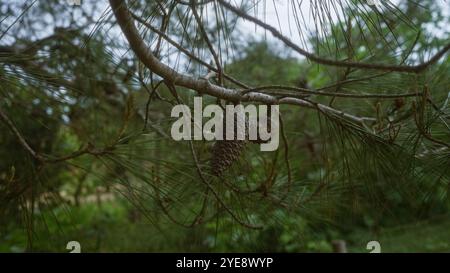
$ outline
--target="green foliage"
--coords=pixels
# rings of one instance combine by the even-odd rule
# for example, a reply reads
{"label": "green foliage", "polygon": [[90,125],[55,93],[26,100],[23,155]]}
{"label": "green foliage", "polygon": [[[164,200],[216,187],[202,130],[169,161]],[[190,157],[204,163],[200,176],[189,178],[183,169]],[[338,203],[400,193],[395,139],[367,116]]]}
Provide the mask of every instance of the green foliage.
{"label": "green foliage", "polygon": [[[449,114],[450,58],[444,58],[431,68],[419,74],[353,69],[319,65],[297,58],[288,50],[276,44],[252,39],[244,44],[236,43],[235,17],[209,22],[206,29],[214,43],[227,43],[226,56],[235,49],[235,58],[228,56],[225,72],[250,86],[279,85],[306,88],[320,92],[354,95],[381,95],[374,98],[360,98],[313,94],[306,98],[354,115],[376,118],[359,124],[325,111],[282,105],[283,135],[278,151],[262,154],[257,145],[248,145],[241,158],[222,178],[215,177],[208,171],[212,142],[175,142],[170,137],[170,111],[176,100],[164,83],[130,54],[111,29],[115,25],[104,18],[96,21],[98,9],[69,9],[57,1],[41,1],[16,24],[10,19],[20,16],[20,5],[8,1],[0,5],[11,30],[1,25],[0,60],[0,111],[4,112],[30,147],[46,160],[34,157],[4,120],[0,124],[0,252],[48,251],[63,252],[68,241],[75,240],[81,243],[83,252],[167,252],[172,251],[217,252],[332,252],[331,241],[338,239],[347,239],[350,251],[367,252],[364,245],[370,240],[380,240],[383,251],[448,251],[448,193],[450,154]],[[410,1],[401,1],[402,13],[392,7],[381,10],[349,7],[347,20],[339,20],[326,31],[312,35],[309,42],[319,56],[331,58],[393,64],[407,60],[412,63],[428,59],[417,52],[433,53],[448,41],[429,34],[450,20],[434,1],[423,1],[421,9]],[[173,11],[168,31],[192,52],[203,57],[208,48],[184,7]],[[176,68],[186,65],[186,71],[203,76],[204,68],[180,60],[178,54],[159,57],[170,64],[176,59]],[[131,8],[162,23],[155,7],[137,1]],[[192,107],[194,92],[178,87],[179,99]],[[382,96],[413,92],[423,94],[399,99]],[[149,34],[144,38],[150,45],[157,43],[157,36]],[[216,103],[216,98],[203,96],[205,104]],[[281,98],[286,95],[283,90],[275,90],[275,95]],[[50,23],[42,19],[49,15],[53,18]],[[80,16],[89,18],[82,22],[76,19]]]}

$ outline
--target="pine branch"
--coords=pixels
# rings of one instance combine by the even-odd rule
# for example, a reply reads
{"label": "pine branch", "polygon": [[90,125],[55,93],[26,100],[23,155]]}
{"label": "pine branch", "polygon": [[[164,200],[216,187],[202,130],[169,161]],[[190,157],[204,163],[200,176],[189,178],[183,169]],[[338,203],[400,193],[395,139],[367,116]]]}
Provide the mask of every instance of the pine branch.
{"label": "pine branch", "polygon": [[134,21],[127,7],[125,2],[117,0],[110,0],[110,4],[112,8],[118,23],[130,46],[142,63],[149,69],[174,85],[181,86],[202,93],[210,95],[214,97],[236,102],[241,101],[249,101],[258,102],[266,104],[286,104],[297,105],[332,113],[351,120],[359,124],[363,124],[366,121],[375,119],[362,117],[358,117],[335,109],[328,106],[301,99],[291,97],[287,98],[279,99],[274,96],[256,92],[251,92],[244,95],[241,90],[226,88],[212,84],[208,80],[200,78],[195,78],[191,76],[180,73],[163,63],[156,57],[148,47],[143,40],[134,24]]}
{"label": "pine branch", "polygon": [[445,46],[426,62],[414,66],[402,65],[375,64],[371,63],[356,62],[333,60],[320,57],[298,46],[287,37],[282,34],[276,29],[270,25],[254,17],[235,7],[226,1],[222,0],[217,0],[222,6],[231,11],[240,17],[256,24],[266,30],[272,33],[272,35],[280,40],[286,45],[315,63],[331,66],[342,67],[350,67],[364,69],[368,69],[392,71],[404,72],[419,73],[423,71],[443,57],[450,49],[450,42]]}

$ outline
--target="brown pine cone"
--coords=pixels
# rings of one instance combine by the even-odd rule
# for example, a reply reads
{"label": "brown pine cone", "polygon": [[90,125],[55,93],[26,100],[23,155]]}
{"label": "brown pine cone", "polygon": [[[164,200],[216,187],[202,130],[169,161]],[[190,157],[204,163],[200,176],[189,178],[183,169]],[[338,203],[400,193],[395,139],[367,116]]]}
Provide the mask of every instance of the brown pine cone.
{"label": "brown pine cone", "polygon": [[[216,140],[212,149],[211,170],[212,174],[218,177],[222,176],[222,175],[233,163],[239,159],[241,153],[244,149],[247,143],[247,140],[226,140],[226,119],[224,116],[223,123],[223,140]],[[236,114],[234,117],[234,135],[237,139],[237,129],[240,124],[238,121]],[[248,126],[245,122],[246,130],[246,135],[248,134],[247,130]],[[247,139],[247,136],[244,138]]]}
{"label": "brown pine cone", "polygon": [[241,153],[244,149],[246,145],[246,141],[238,140],[217,140],[214,145],[212,151],[211,170],[213,175],[220,177],[233,163],[239,159]]}
{"label": "brown pine cone", "polygon": [[[245,120],[245,140],[226,140],[226,123],[224,117],[223,130],[223,140],[217,140],[212,148],[211,169],[212,174],[218,177],[222,176],[222,175],[234,162],[238,160],[242,152],[245,148],[248,142],[256,144],[266,143],[267,142],[260,139],[253,140],[249,140],[249,123],[247,117]],[[237,129],[241,123],[237,121],[237,117],[235,114],[234,119],[235,119],[234,126],[234,130],[235,139],[237,136]],[[268,121],[269,129],[270,131],[270,118]]]}

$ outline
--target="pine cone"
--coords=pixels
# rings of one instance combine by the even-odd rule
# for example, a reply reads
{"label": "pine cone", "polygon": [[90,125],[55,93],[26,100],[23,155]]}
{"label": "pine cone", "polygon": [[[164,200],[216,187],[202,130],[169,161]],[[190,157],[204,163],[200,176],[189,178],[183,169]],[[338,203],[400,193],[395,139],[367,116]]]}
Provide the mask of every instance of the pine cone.
{"label": "pine cone", "polygon": [[213,175],[220,177],[233,163],[239,159],[241,153],[246,145],[246,141],[238,140],[217,140],[214,145],[212,151],[211,170]]}
{"label": "pine cone", "polygon": [[[244,149],[247,143],[247,140],[226,140],[226,120],[224,117],[223,128],[223,140],[217,140],[214,144],[212,149],[211,170],[212,174],[218,177],[222,176],[222,175],[233,163],[239,159],[241,153]],[[235,139],[237,134],[237,129],[240,125],[235,115],[234,128]],[[246,129],[246,136],[248,126],[247,122],[245,123]],[[247,139],[247,136],[244,138]]]}
{"label": "pine cone", "polygon": [[[249,123],[248,118],[245,118],[245,140],[226,140],[226,123],[224,117],[223,130],[223,140],[217,140],[214,145],[212,149],[211,170],[212,174],[218,177],[222,176],[222,175],[233,163],[239,159],[241,153],[245,148],[248,142],[256,144],[266,143],[268,141],[262,141],[259,137],[255,140],[249,140]],[[242,125],[242,121],[237,121],[237,117],[235,114],[234,118],[235,120],[234,125],[234,134],[236,139],[237,133],[237,128]],[[271,124],[270,119],[268,119],[269,131]]]}

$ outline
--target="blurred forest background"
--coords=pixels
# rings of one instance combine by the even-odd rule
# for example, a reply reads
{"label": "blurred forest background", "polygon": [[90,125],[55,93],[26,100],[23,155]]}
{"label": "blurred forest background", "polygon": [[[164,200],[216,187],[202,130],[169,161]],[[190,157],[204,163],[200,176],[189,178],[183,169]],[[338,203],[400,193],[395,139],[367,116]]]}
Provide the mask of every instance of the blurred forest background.
{"label": "blurred forest background", "polygon": [[[79,241],[84,252],[333,252],[332,241],[345,240],[349,252],[367,252],[367,241],[380,241],[382,252],[450,252],[450,205],[448,196],[450,177],[450,59],[446,51],[450,42],[449,1],[382,1],[377,5],[369,5],[363,0],[309,1],[309,11],[301,10],[300,0],[279,1],[126,1],[142,38],[160,62],[186,74],[201,78],[211,70],[220,71],[211,84],[243,90],[266,86],[259,91],[279,99],[291,97],[310,102],[310,107],[285,104],[280,105],[282,121],[280,148],[274,152],[259,152],[259,145],[247,144],[238,158],[219,178],[209,173],[213,141],[174,141],[170,136],[172,106],[178,104],[170,85],[137,57],[124,37],[108,1],[82,1],[80,6],[60,0],[0,1],[0,252],[66,252],[67,241]],[[360,63],[391,65],[395,67],[369,69],[350,65],[328,65],[306,58],[290,45],[266,29],[262,35],[252,35],[243,24],[243,15],[226,6],[224,2],[264,22],[264,13],[278,13],[276,7],[286,9],[292,29],[273,28],[285,34],[296,32],[296,44],[322,58]],[[183,102],[191,105],[198,92],[176,85],[177,93]],[[403,68],[426,62],[438,53],[443,53],[417,72]],[[204,104],[217,103],[217,97],[203,93]],[[364,119],[351,119],[328,108],[336,109]],[[264,29],[253,21],[250,28]],[[304,12],[311,15],[307,26]]]}

